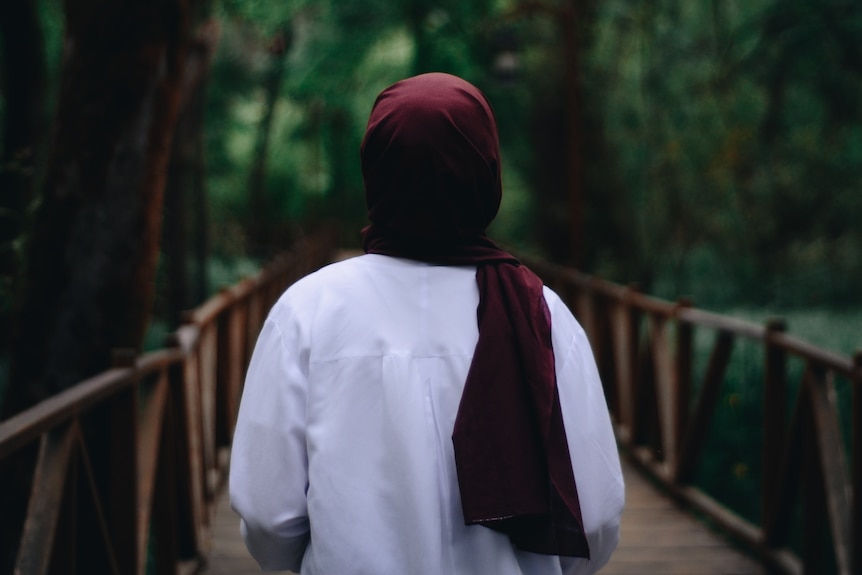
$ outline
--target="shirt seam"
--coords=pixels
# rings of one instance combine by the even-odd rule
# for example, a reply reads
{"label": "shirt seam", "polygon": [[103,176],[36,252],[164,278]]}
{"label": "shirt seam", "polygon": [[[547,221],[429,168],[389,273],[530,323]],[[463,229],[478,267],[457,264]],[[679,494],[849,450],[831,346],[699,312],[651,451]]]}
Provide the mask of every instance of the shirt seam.
{"label": "shirt seam", "polygon": [[347,359],[366,359],[388,357],[406,357],[418,359],[438,359],[454,357],[472,357],[473,352],[456,352],[441,354],[419,354],[407,352],[365,353],[367,354],[350,354],[318,359],[309,360],[309,365],[316,365],[341,361]]}

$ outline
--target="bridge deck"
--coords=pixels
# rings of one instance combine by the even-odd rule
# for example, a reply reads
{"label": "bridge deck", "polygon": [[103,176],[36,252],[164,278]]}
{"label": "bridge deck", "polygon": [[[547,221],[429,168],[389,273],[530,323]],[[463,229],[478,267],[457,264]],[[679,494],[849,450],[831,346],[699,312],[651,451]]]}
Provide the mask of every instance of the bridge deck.
{"label": "bridge deck", "polygon": [[[735,549],[698,521],[678,508],[665,496],[658,491],[631,466],[624,459],[623,463],[626,479],[627,505],[623,516],[621,542],[611,562],[601,571],[601,575],[709,575],[713,574],[732,575],[752,575],[765,573],[761,566]],[[225,489],[218,504],[213,527],[209,568],[203,572],[209,575],[243,575],[260,574],[260,569],[247,553],[238,531],[238,518],[229,507],[227,494]]]}
{"label": "bridge deck", "polygon": [[752,575],[766,573],[762,566],[731,546],[723,539],[693,517],[682,510],[638,473],[633,466],[623,459],[623,468],[626,481],[626,507],[622,518],[621,541],[610,563],[601,571],[601,575]]}

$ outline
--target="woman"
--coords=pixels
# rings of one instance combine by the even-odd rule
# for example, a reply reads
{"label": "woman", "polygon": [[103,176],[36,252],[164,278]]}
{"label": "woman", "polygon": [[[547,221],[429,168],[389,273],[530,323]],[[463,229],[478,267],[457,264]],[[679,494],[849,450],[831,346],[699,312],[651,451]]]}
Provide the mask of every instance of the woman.
{"label": "woman", "polygon": [[624,493],[617,452],[597,370],[585,334],[561,300],[528,270],[484,236],[501,203],[500,157],[496,123],[489,103],[477,88],[449,74],[424,74],[397,83],[382,92],[373,106],[361,152],[370,225],[364,230],[365,255],[327,266],[292,285],[272,309],[257,343],[248,372],[233,445],[230,481],[232,505],[242,518],[241,529],[249,551],[264,569],[287,569],[313,574],[587,574],[604,566],[617,543]]}

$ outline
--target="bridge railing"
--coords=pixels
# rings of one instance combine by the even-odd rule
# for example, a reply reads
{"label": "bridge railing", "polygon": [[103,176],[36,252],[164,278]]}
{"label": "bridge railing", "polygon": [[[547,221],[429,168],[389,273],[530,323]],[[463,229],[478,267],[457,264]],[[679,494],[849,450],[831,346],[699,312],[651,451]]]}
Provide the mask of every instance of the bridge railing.
{"label": "bridge railing", "polygon": [[[862,573],[862,351],[848,357],[827,351],[787,334],[780,319],[760,325],[692,308],[689,301],[669,302],[569,269],[538,261],[526,262],[563,297],[583,325],[594,348],[620,445],[676,498],[694,508],[758,556],[774,573]],[[729,377],[726,372],[737,342],[750,342],[759,348],[763,408],[756,424],[762,436],[759,522],[744,518],[693,484],[711,425]],[[712,336],[712,342],[701,380],[694,382],[697,340]],[[836,380],[849,385],[849,394],[839,395],[852,405],[839,407]],[[788,370],[791,360],[803,366],[800,382]],[[850,413],[850,431],[843,431],[841,413]],[[793,533],[791,527],[801,524],[801,533]]]}
{"label": "bridge railing", "polygon": [[[529,263],[570,305],[591,338],[621,445],[641,466],[665,485],[671,494],[696,509],[759,556],[776,573],[825,573],[825,563],[842,573],[862,573],[862,496],[862,453],[862,352],[851,358],[829,352],[786,334],[780,321],[759,325],[695,309],[687,302],[667,302],[572,270],[534,260]],[[216,490],[223,477],[245,367],[267,309],[286,285],[331,259],[332,250],[326,240],[306,242],[253,277],[225,290],[189,314],[167,347],[138,357],[118,351],[114,367],[0,424],[0,474],[5,498],[0,527],[20,535],[12,560],[16,573],[170,573],[195,571],[208,552],[208,532]],[[743,519],[693,483],[726,379],[726,370],[738,340],[755,342],[762,358],[762,509],[759,523]],[[841,430],[835,381],[850,382],[852,425],[849,435]],[[694,382],[696,332],[713,337],[701,382]],[[801,515],[803,528],[801,552],[790,551],[790,524]],[[796,360],[804,365],[801,381],[794,385],[787,365]],[[9,493],[24,492],[20,514],[10,513]]]}
{"label": "bridge railing", "polygon": [[0,521],[4,533],[20,535],[19,541],[4,541],[1,570],[22,574],[63,573],[98,573],[129,574],[194,572],[207,557],[210,525],[216,493],[224,474],[244,373],[255,339],[270,306],[287,285],[331,259],[331,246],[325,237],[298,244],[293,251],[269,264],[257,275],[224,290],[193,311],[163,349],[139,356],[118,350],[113,367],[5,421],[0,422],[0,474],[4,490],[3,512]]}

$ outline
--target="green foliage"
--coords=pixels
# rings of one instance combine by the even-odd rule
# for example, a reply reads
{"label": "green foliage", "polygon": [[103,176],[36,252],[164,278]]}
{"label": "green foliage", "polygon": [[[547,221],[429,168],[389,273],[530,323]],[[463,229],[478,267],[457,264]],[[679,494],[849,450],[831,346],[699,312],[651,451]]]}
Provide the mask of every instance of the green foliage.
{"label": "green foliage", "polygon": [[[844,0],[758,0],[746,3],[613,0],[586,4],[581,27],[585,204],[588,270],[621,282],[638,281],[645,290],[668,298],[690,293],[698,304],[713,307],[742,303],[797,307],[859,303],[857,286],[862,280],[862,232],[855,223],[862,201],[854,186],[862,177],[862,116],[858,105],[862,75],[857,38],[862,26],[862,5]],[[565,26],[551,4],[539,8],[508,0],[461,3],[452,0],[292,1],[276,5],[258,1],[222,0],[215,11],[223,20],[223,38],[212,81],[208,118],[211,199],[219,254],[242,253],[243,230],[252,225],[246,191],[265,99],[264,78],[273,65],[272,38],[287,30],[286,73],[275,108],[267,164],[266,197],[270,224],[289,228],[336,217],[353,234],[364,222],[358,150],[374,96],[388,84],[417,72],[437,70],[458,74],[482,87],[497,111],[504,154],[505,198],[500,221],[491,229],[499,239],[520,249],[535,251],[544,229],[566,230],[565,154],[563,79]],[[504,51],[516,64],[515,75],[501,82],[494,65]]]}
{"label": "green foliage", "polygon": [[854,191],[861,176],[858,93],[862,86],[856,38],[862,25],[860,4],[842,1],[783,0],[736,3],[639,2],[619,0],[599,4],[585,82],[593,108],[601,117],[603,148],[591,185],[614,189],[622,203],[605,217],[595,235],[598,245],[613,245],[610,234],[626,237],[625,256],[601,250],[593,265],[618,279],[637,280],[663,294],[679,290],[694,294],[702,304],[721,305],[734,301],[796,306],[858,302],[862,234],[854,216],[862,207],[862,198]]}
{"label": "green foliage", "polygon": [[[862,49],[856,40],[862,30],[862,3],[845,0],[754,0],[750,2],[610,0],[584,3],[580,35],[587,270],[621,282],[638,281],[645,290],[670,299],[684,292],[707,308],[738,303],[792,307],[857,304],[862,271],[862,232],[856,222],[862,198],[855,188],[862,177]],[[388,84],[415,73],[436,70],[461,75],[484,89],[497,112],[504,158],[505,200],[492,234],[515,249],[537,252],[545,229],[566,229],[565,146],[564,52],[567,33],[560,2],[526,3],[515,0],[291,0],[276,3],[259,0],[218,0],[209,12],[221,22],[221,38],[211,75],[206,107],[207,188],[215,256],[231,259],[248,255],[250,231],[260,226],[283,231],[280,242],[323,220],[338,219],[351,239],[365,222],[358,149],[374,97]],[[267,109],[267,81],[276,67],[284,65],[265,148],[265,222],[255,221],[248,192]],[[52,93],[57,89],[63,42],[62,6],[39,0]],[[503,78],[496,67],[504,54],[515,67]]]}
{"label": "green foliage", "polygon": [[[638,281],[645,291],[670,299],[688,293],[698,305],[759,321],[787,310],[792,331],[827,349],[849,354],[860,345],[859,287],[862,283],[862,196],[857,188],[862,176],[862,4],[856,0],[772,0],[689,2],[681,0],[607,0],[587,3],[580,32],[585,214],[588,270],[621,282]],[[358,150],[375,96],[388,85],[412,74],[435,70],[458,74],[485,90],[497,114],[503,151],[505,200],[490,233],[517,251],[535,253],[544,228],[565,228],[565,138],[564,27],[557,9],[563,2],[532,3],[515,0],[286,0],[219,0],[211,12],[221,23],[221,38],[211,74],[206,107],[207,188],[214,254],[207,268],[211,286],[226,285],[254,272],[257,263],[248,256],[251,231],[260,226],[284,231],[284,240],[323,220],[338,219],[353,242],[365,220]],[[697,482],[746,517],[757,518],[762,369],[757,351],[742,342],[734,354]],[[266,158],[264,222],[253,219],[249,188],[267,109],[269,80],[281,65],[285,75],[276,90]],[[51,108],[57,91],[64,44],[62,6],[56,1],[38,0],[45,41]],[[0,317],[11,307],[11,279],[0,278]],[[158,321],[150,327],[147,349],[162,344],[167,324]],[[697,376],[703,373],[710,342],[699,338]],[[497,66],[503,54],[517,65],[504,78]],[[8,111],[0,89],[0,129]],[[0,355],[0,396],[7,360]]]}
{"label": "green foliage", "polygon": [[260,265],[256,262],[247,258],[239,258],[228,260],[213,258],[209,263],[208,267],[209,283],[217,288],[229,287],[237,283],[241,280],[255,275],[260,269]]}
{"label": "green foliage", "polygon": [[39,8],[45,44],[45,51],[47,74],[49,80],[47,101],[50,111],[54,108],[59,88],[59,72],[63,57],[64,31],[65,26],[61,3],[50,0],[39,0]]}
{"label": "green foliage", "polygon": [[[384,87],[415,72],[438,70],[461,75],[480,85],[486,82],[493,55],[488,39],[495,16],[487,3],[425,2],[414,0],[360,2],[331,0],[324,2],[295,1],[276,7],[270,3],[222,0],[216,12],[222,19],[223,33],[212,76],[207,115],[208,182],[216,255],[235,257],[244,252],[250,229],[261,224],[285,230],[302,228],[324,219],[338,219],[354,239],[366,221],[358,152],[367,118],[376,96]],[[282,57],[285,72],[273,110],[269,143],[266,149],[265,222],[253,221],[247,189],[266,110],[266,77]],[[272,52],[273,39],[282,33],[287,40],[285,54]],[[523,225],[513,222],[500,228],[510,230],[523,229]]]}
{"label": "green foliage", "polygon": [[141,351],[145,353],[151,351],[162,349],[166,346],[166,340],[170,332],[170,328],[166,322],[156,320],[149,323],[144,339]]}

